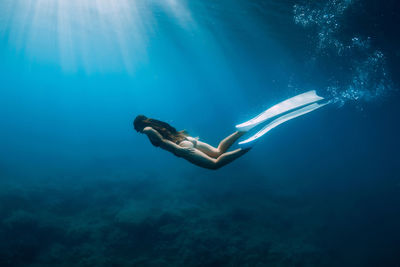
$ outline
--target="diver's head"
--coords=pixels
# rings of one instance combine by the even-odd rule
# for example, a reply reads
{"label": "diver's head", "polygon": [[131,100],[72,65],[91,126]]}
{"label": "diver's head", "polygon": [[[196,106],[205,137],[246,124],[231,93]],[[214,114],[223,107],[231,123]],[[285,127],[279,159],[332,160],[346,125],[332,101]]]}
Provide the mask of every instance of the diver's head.
{"label": "diver's head", "polygon": [[142,115],[138,115],[135,119],[133,123],[134,129],[138,132],[143,133],[144,128],[149,127],[158,132],[163,138],[171,141],[178,144],[179,143],[184,140],[188,134],[184,131],[179,131],[179,132],[173,127],[167,123],[156,119],[148,118],[146,116]]}
{"label": "diver's head", "polygon": [[142,133],[144,128],[149,125],[148,118],[146,116],[142,115],[138,115],[135,119],[133,123],[134,129],[138,132]]}

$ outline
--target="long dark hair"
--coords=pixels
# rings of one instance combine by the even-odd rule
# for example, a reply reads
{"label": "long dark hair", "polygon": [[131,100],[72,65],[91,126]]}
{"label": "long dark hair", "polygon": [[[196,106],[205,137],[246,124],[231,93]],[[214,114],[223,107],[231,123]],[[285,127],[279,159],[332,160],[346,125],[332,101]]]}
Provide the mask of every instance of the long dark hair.
{"label": "long dark hair", "polygon": [[[173,127],[167,123],[159,120],[148,118],[146,116],[142,115],[138,115],[135,119],[133,123],[134,129],[138,132],[142,132],[145,127],[150,127],[157,131],[159,133],[160,133],[163,138],[171,141],[177,144],[178,144],[182,141],[185,140],[188,135],[189,134],[185,131],[178,131]],[[154,142],[153,145],[155,145]]]}

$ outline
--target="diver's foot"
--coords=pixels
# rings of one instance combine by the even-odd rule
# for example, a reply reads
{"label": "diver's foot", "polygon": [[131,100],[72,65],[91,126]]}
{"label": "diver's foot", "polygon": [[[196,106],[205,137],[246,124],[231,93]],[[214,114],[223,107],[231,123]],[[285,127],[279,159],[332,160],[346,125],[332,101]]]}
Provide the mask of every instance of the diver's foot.
{"label": "diver's foot", "polygon": [[247,151],[251,149],[252,147],[253,149],[254,143],[255,142],[249,142],[247,143],[239,144],[239,147],[243,150],[247,150]]}
{"label": "diver's foot", "polygon": [[252,149],[254,147],[249,147],[247,148],[242,148],[242,150],[245,154],[246,153]]}

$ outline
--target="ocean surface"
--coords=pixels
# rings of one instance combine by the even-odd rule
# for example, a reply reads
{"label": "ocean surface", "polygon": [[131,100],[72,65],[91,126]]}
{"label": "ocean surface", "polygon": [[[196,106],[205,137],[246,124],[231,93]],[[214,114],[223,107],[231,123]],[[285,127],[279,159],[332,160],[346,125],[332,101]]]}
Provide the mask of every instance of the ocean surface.
{"label": "ocean surface", "polygon": [[[400,8],[395,0],[133,0],[0,0],[0,266],[353,266],[400,266],[400,92]],[[279,126],[264,136],[249,153],[217,171],[203,169],[151,145],[147,138],[133,130],[132,121],[139,114],[165,121],[180,130],[185,129],[193,136],[214,145],[235,130],[235,125],[249,119],[280,101],[313,89],[332,102],[323,108]]]}

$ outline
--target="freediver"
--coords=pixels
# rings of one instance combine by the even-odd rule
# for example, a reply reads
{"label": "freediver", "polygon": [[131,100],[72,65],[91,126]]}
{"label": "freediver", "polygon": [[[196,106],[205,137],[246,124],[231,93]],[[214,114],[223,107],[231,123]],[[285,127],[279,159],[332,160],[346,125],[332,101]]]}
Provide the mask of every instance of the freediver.
{"label": "freediver", "polygon": [[[303,115],[315,110],[328,104],[330,102],[320,103],[324,98],[317,95],[315,90],[312,90],[285,100],[271,107],[250,120],[236,126],[237,131],[227,137],[220,142],[217,148],[190,136],[186,131],[178,131],[173,127],[167,123],[159,120],[148,118],[143,115],[138,115],[133,122],[134,129],[139,132],[147,135],[151,143],[155,146],[170,152],[179,157],[181,157],[198,166],[209,169],[216,170],[240,157],[249,151],[253,147],[257,140],[275,127],[285,122]],[[272,118],[276,118],[252,136],[243,141],[239,142],[240,148],[230,151],[227,150],[242,136],[255,127]]]}

